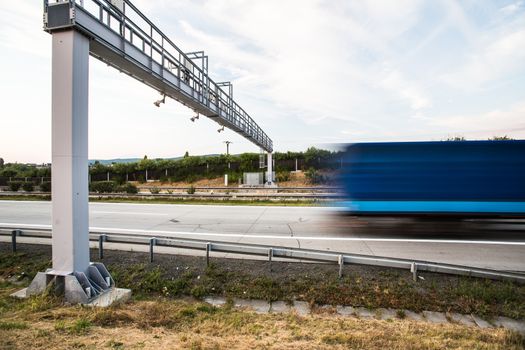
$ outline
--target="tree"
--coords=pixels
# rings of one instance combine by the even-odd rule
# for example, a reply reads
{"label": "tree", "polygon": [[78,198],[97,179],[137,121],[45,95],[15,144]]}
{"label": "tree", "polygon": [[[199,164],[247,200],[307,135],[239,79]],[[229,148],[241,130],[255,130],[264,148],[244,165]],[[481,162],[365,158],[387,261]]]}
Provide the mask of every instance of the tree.
{"label": "tree", "polygon": [[506,135],[502,136],[492,136],[494,137],[487,139],[490,141],[504,141],[513,140],[513,138],[511,138]]}
{"label": "tree", "polygon": [[187,150],[184,155],[184,158],[188,158],[189,157],[189,153]]}
{"label": "tree", "polygon": [[2,158],[0,158],[0,167],[1,169],[4,165],[4,159]]}
{"label": "tree", "polygon": [[463,136],[455,136],[453,137],[449,137],[444,140],[445,141],[466,141],[465,137]]}

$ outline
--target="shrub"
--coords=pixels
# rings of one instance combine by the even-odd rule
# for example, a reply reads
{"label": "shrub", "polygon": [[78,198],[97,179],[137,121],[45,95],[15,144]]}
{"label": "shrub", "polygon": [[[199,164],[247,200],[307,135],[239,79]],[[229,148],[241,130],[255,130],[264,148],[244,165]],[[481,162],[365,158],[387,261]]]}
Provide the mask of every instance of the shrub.
{"label": "shrub", "polygon": [[199,179],[197,175],[193,174],[191,174],[186,177],[186,181],[191,184],[191,183],[195,182]]}
{"label": "shrub", "polygon": [[195,192],[195,187],[192,185],[191,184],[187,191],[188,194],[194,194]]}
{"label": "shrub", "polygon": [[306,179],[307,178],[311,184],[318,184],[323,182],[324,181],[324,177],[318,173],[318,171],[312,167],[305,172]]}
{"label": "shrub", "polygon": [[23,182],[19,181],[9,181],[8,184],[9,190],[15,192],[19,191],[20,187],[22,186]]}
{"label": "shrub", "polygon": [[22,185],[22,189],[26,192],[33,192],[34,190],[34,184],[31,182],[24,182]]}
{"label": "shrub", "polygon": [[288,171],[279,171],[278,173],[277,171],[276,178],[277,182],[282,182],[289,181],[290,179],[290,172]]}
{"label": "shrub", "polygon": [[233,172],[233,173],[228,174],[228,179],[229,183],[238,183],[240,178],[242,178],[241,174]]}
{"label": "shrub", "polygon": [[127,184],[122,185],[117,188],[116,192],[123,193],[134,194],[138,193],[138,188],[134,185],[130,183],[125,183]]}
{"label": "shrub", "polygon": [[40,184],[40,191],[45,192],[51,192],[51,182],[49,181],[47,181]]}
{"label": "shrub", "polygon": [[160,193],[160,189],[156,187],[154,187],[150,188],[151,195],[152,194],[158,194]]}
{"label": "shrub", "polygon": [[103,193],[112,193],[116,191],[117,187],[116,183],[113,181],[98,181],[96,182],[92,182],[89,187],[90,191],[90,192]]}

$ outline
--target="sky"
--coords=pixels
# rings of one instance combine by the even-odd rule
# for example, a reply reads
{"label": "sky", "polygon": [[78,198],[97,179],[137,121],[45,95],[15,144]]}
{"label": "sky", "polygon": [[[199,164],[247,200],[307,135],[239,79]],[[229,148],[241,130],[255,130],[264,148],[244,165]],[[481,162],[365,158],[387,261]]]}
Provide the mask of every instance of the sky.
{"label": "sky", "polygon": [[[359,0],[133,0],[134,4],[184,52],[204,50],[209,57],[209,72],[213,81],[231,81],[234,86],[234,98],[273,140],[275,151],[296,151],[315,146],[350,142],[440,140],[455,136],[477,139],[506,135],[518,139],[525,139],[525,0],[489,1]],[[193,124],[189,119],[194,113],[172,99],[157,109],[152,103],[160,97],[160,93],[90,57],[89,122],[89,159],[106,159],[124,157],[141,157],[158,158],[179,156],[188,151],[190,155],[225,153],[225,140],[232,141],[230,153],[259,152],[258,148],[232,131],[217,133],[218,124],[204,117]],[[42,30],[42,0],[0,1],[0,94],[3,108],[0,117],[0,156],[7,162],[51,162],[51,36]]]}

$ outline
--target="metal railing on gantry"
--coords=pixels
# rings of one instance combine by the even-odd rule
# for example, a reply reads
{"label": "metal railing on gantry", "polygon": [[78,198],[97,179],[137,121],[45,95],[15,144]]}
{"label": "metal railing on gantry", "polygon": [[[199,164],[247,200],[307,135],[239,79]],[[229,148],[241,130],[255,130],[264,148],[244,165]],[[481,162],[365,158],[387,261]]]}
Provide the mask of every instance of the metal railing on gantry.
{"label": "metal railing on gantry", "polygon": [[[273,152],[273,142],[250,116],[233,100],[231,83],[215,82],[208,77],[208,58],[202,51],[187,53],[183,52],[143,14],[128,0],[44,0],[44,29],[50,33],[70,28],[75,28],[91,38],[90,54],[95,57],[157,90],[162,94],[178,101],[197,112],[238,133],[267,152]],[[228,92],[223,91],[222,87],[228,87]]]}

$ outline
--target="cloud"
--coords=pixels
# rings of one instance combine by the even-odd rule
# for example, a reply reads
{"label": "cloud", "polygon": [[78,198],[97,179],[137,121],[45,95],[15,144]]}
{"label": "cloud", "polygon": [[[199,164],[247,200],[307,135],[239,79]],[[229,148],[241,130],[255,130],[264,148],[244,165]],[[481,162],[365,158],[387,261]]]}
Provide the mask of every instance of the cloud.
{"label": "cloud", "polygon": [[[277,150],[302,149],[317,141],[338,140],[403,140],[433,138],[440,139],[451,133],[475,134],[510,133],[523,136],[521,119],[525,97],[525,11],[522,0],[502,6],[494,2],[398,0],[369,0],[355,1],[333,0],[176,0],[133,0],[136,7],[142,11],[185,52],[203,50],[209,55],[210,75],[214,81],[233,81],[235,99],[271,137]],[[227,133],[217,134],[213,121],[189,122],[190,110],[171,102],[159,109],[152,109],[152,101],[158,98],[158,93],[98,63],[92,64],[90,99],[90,151],[92,156],[149,155],[167,156],[182,153],[187,149],[192,153],[216,153]],[[39,1],[0,2],[0,10],[4,16],[0,26],[1,67],[4,79],[0,83],[5,115],[17,115],[4,124],[8,130],[0,141],[0,150],[8,150],[11,158],[44,160],[49,157],[48,146],[39,146],[37,150],[12,147],[29,124],[40,130],[50,117],[49,101],[51,42],[50,36],[42,31],[42,7]],[[253,151],[253,145],[231,132],[236,151]],[[30,104],[24,103],[27,80],[38,91]],[[49,135],[35,132],[30,136],[49,143]],[[195,135],[207,135],[196,142]],[[113,133],[126,127],[124,133]],[[108,141],[115,146],[108,150]]]}
{"label": "cloud", "polygon": [[445,81],[455,87],[464,89],[479,88],[496,80],[507,77],[514,72],[525,69],[523,63],[525,59],[525,25],[524,28],[508,32],[506,31],[495,37],[485,38],[482,42],[473,52],[469,54],[467,61],[451,72],[444,76]]}
{"label": "cloud", "polygon": [[505,16],[510,16],[516,14],[523,6],[524,2],[522,1],[516,1],[516,2],[509,4],[499,9],[499,12],[503,14]]}
{"label": "cloud", "polygon": [[460,134],[468,138],[485,138],[504,135],[517,138],[525,138],[525,103],[521,102],[514,105],[506,109],[497,109],[483,113],[475,114],[465,114],[435,117],[430,124],[437,127],[442,128],[449,133]]}

